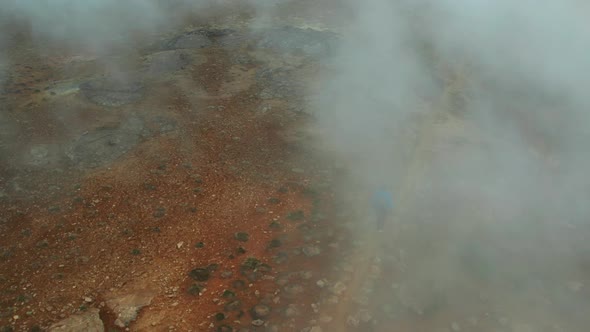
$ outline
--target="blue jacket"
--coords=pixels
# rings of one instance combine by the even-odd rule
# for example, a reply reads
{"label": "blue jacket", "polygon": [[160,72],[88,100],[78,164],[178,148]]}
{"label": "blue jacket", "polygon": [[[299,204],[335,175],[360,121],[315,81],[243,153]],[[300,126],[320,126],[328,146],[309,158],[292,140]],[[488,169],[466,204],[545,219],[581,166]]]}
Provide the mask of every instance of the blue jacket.
{"label": "blue jacket", "polygon": [[378,190],[373,193],[372,200],[373,207],[376,209],[385,209],[389,210],[393,209],[393,198],[392,194],[388,191],[384,190]]}

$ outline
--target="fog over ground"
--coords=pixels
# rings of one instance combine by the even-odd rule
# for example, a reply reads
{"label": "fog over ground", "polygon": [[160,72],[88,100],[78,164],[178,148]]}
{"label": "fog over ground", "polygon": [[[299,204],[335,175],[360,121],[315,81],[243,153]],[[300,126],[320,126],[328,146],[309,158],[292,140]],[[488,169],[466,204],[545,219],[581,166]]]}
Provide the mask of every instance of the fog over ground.
{"label": "fog over ground", "polygon": [[[544,3],[525,1],[373,1],[349,2],[357,16],[347,27],[333,67],[333,76],[320,83],[321,96],[315,105],[325,145],[337,150],[348,162],[356,182],[366,184],[369,190],[381,184],[389,185],[396,200],[395,228],[401,226],[401,245],[415,259],[405,278],[422,290],[434,281],[437,291],[458,299],[467,293],[468,297],[491,296],[492,308],[511,311],[512,318],[543,321],[543,315],[581,319],[589,312],[579,294],[570,294],[557,275],[575,278],[588,267],[588,164],[589,102],[586,88],[589,84],[587,55],[590,50],[586,7],[579,0]],[[478,290],[489,295],[471,293],[468,284],[486,280]],[[559,300],[546,294],[560,292]],[[548,297],[552,305],[543,307]],[[385,235],[384,242],[392,241]]]}
{"label": "fog over ground", "polygon": [[[367,255],[383,257],[405,251],[409,264],[397,281],[416,301],[412,307],[422,315],[440,297],[458,312],[483,299],[487,307],[531,328],[517,331],[539,331],[535,326],[553,326],[555,331],[578,331],[572,327],[590,323],[590,310],[587,285],[590,268],[589,172],[590,102],[588,91],[590,80],[588,5],[581,1],[437,0],[344,0],[336,4],[347,13],[334,28],[340,39],[330,56],[320,60],[326,68],[320,77],[306,83],[318,148],[335,154],[357,187],[348,188],[357,219],[365,232],[358,232],[362,244],[377,242],[386,248],[368,250]],[[54,44],[94,52],[116,71],[126,72],[125,63],[105,57],[112,51],[142,37],[181,25],[177,12],[200,16],[216,8],[232,9],[233,1],[85,0],[6,0],[0,7],[0,24],[19,21],[42,51]],[[395,211],[384,234],[372,234],[372,214],[367,211],[366,194],[380,185],[386,185],[394,195]],[[271,23],[275,8],[287,1],[248,1],[257,16],[251,20],[252,31]],[[0,32],[0,89],[10,65],[11,34],[5,31]],[[377,300],[384,303],[396,295],[387,288]]]}

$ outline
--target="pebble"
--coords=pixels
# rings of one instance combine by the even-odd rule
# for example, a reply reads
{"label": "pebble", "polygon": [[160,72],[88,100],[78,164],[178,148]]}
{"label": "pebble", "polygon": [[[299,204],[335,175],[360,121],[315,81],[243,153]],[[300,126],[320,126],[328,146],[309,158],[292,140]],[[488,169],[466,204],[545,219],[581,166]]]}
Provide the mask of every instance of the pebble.
{"label": "pebble", "polygon": [[262,326],[264,323],[264,321],[260,319],[255,319],[257,320],[253,320],[251,324],[254,326]]}
{"label": "pebble", "polygon": [[326,284],[327,283],[323,280],[321,279],[316,282],[316,283],[318,287],[323,288]]}
{"label": "pebble", "polygon": [[285,311],[285,315],[287,318],[291,318],[296,316],[300,313],[299,312],[294,305],[289,305]]}
{"label": "pebble", "polygon": [[311,245],[303,248],[302,247],[302,251],[306,256],[311,257],[319,255],[321,253],[321,249],[317,246]]}
{"label": "pebble", "polygon": [[334,284],[331,289],[331,292],[337,295],[341,295],[346,289],[346,285],[343,283],[339,281]]}
{"label": "pebble", "polygon": [[252,308],[252,316],[256,318],[262,318],[267,317],[270,313],[270,307],[266,305],[262,304],[258,304]]}
{"label": "pebble", "polygon": [[184,244],[184,242],[182,241],[180,242],[178,242],[176,246],[177,246],[177,249],[181,249]]}

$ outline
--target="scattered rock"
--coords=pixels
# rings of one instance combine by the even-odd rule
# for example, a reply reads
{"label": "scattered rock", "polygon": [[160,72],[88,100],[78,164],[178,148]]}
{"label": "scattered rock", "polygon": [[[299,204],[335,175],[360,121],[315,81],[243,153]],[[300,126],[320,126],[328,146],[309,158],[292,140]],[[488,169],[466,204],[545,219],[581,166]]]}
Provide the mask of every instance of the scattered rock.
{"label": "scattered rock", "polygon": [[281,246],[282,245],[282,241],[279,239],[272,239],[269,243],[268,248],[277,248]]}
{"label": "scattered rock", "polygon": [[296,210],[298,211],[294,211],[290,212],[287,216],[287,219],[293,221],[299,221],[303,220],[305,216],[303,211],[301,210]]}
{"label": "scattered rock", "polygon": [[250,323],[254,326],[260,326],[264,325],[264,321],[259,319],[255,319],[257,320],[254,320]]}
{"label": "scattered rock", "polygon": [[150,304],[155,294],[151,292],[144,292],[146,291],[133,294],[126,295],[114,298],[106,301],[106,305],[116,314],[117,318],[114,322],[116,326],[123,328],[128,326],[131,322],[135,320],[141,308]]}
{"label": "scattered rock", "polygon": [[303,293],[304,289],[303,286],[302,286],[298,284],[289,284],[283,287],[286,294],[291,296],[295,296],[299,294]]}
{"label": "scattered rock", "polygon": [[306,256],[311,257],[319,255],[321,253],[321,249],[317,246],[313,245],[309,245],[311,246],[306,246],[302,248],[302,251]]}
{"label": "scattered rock", "polygon": [[296,306],[297,305],[291,304],[285,309],[285,313],[284,313],[287,318],[291,318],[295,317],[299,315],[299,311]]}
{"label": "scattered rock", "polygon": [[345,284],[342,282],[339,281],[335,283],[330,289],[331,292],[337,295],[341,295],[347,288]]}
{"label": "scattered rock", "polygon": [[240,309],[242,305],[241,301],[239,300],[233,300],[225,305],[224,307],[225,311],[236,311]]}
{"label": "scattered rock", "polygon": [[200,282],[207,281],[210,277],[210,270],[207,268],[195,268],[189,272],[189,276],[193,279],[197,281],[202,281]]}
{"label": "scattered rock", "polygon": [[247,242],[249,239],[249,234],[244,232],[238,232],[234,234],[234,238],[239,241],[243,242]]}
{"label": "scattered rock", "polygon": [[270,313],[270,307],[266,305],[262,304],[258,304],[251,309],[251,314],[253,318],[258,319],[267,317]]}
{"label": "scattered rock", "polygon": [[76,315],[71,316],[52,325],[48,329],[49,332],[101,332],[105,331],[104,325],[99,315],[99,309],[95,308],[90,308],[83,313]]}

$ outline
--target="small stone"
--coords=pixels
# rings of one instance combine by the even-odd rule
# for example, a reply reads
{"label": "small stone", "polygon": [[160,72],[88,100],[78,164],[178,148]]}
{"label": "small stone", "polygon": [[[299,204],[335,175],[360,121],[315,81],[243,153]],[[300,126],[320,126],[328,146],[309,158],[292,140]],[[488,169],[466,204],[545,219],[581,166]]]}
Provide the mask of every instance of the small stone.
{"label": "small stone", "polygon": [[266,305],[262,304],[258,304],[252,308],[251,313],[252,317],[258,319],[267,317],[270,313],[270,307]]}
{"label": "small stone", "polygon": [[287,318],[291,318],[295,317],[299,315],[299,312],[295,306],[296,305],[289,305],[285,311],[285,315]]}
{"label": "small stone", "polygon": [[264,321],[260,319],[255,319],[257,320],[253,320],[251,324],[254,326],[260,326],[264,325]]}
{"label": "small stone", "polygon": [[347,324],[351,326],[356,327],[358,326],[360,322],[358,318],[355,316],[350,315],[350,316],[347,317]]}
{"label": "small stone", "polygon": [[323,279],[321,279],[317,281],[316,284],[317,286],[321,288],[325,287],[326,283]]}
{"label": "small stone", "polygon": [[334,319],[330,316],[326,315],[321,315],[319,319],[321,321],[319,322],[325,323],[329,323]]}
{"label": "small stone", "polygon": [[341,295],[346,289],[347,288],[345,284],[339,281],[340,282],[336,282],[331,288],[331,292],[337,295]]}
{"label": "small stone", "polygon": [[87,303],[89,303],[93,302],[93,299],[89,297],[84,297],[84,301]]}
{"label": "small stone", "polygon": [[287,285],[284,287],[284,291],[289,295],[293,295],[291,296],[297,295],[303,293],[304,289],[301,285],[295,284],[291,284],[293,285]]}
{"label": "small stone", "polygon": [[179,242],[178,242],[176,246],[177,246],[177,249],[181,249],[184,243],[183,241]]}
{"label": "small stone", "polygon": [[321,253],[321,249],[317,246],[313,245],[309,245],[311,246],[306,246],[302,248],[302,251],[306,256],[311,257],[319,255]]}
{"label": "small stone", "polygon": [[229,303],[225,305],[224,309],[227,311],[233,311],[238,310],[240,309],[242,304],[241,301],[237,300],[233,300],[235,301],[229,302]]}

